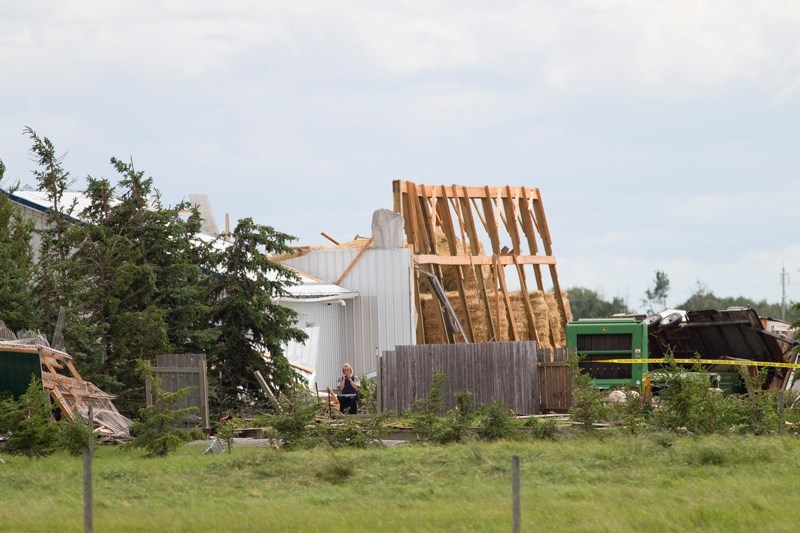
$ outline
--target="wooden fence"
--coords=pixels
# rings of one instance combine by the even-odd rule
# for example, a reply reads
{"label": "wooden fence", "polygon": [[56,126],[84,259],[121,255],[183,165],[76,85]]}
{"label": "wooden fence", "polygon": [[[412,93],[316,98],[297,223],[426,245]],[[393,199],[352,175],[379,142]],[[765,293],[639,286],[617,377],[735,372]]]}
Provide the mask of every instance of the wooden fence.
{"label": "wooden fence", "polygon": [[394,351],[383,352],[379,368],[380,406],[381,411],[394,411],[399,414],[408,409],[415,400],[426,398],[436,372],[446,375],[444,409],[449,410],[455,406],[454,391],[471,391],[475,404],[488,403],[498,399],[517,414],[535,414],[545,411],[566,411],[569,407],[569,371],[564,360],[563,350],[539,350],[533,341],[457,344],[397,346]]}
{"label": "wooden fence", "polygon": [[[209,417],[207,367],[206,354],[157,354],[156,365],[153,369],[155,376],[161,380],[161,389],[167,392],[175,392],[186,387],[192,387],[185,399],[174,406],[177,409],[187,407],[198,407],[198,413],[190,416],[189,425],[195,426],[200,422],[205,430],[210,428]],[[146,384],[146,396],[148,405],[152,405],[152,398],[151,385],[149,380]]]}

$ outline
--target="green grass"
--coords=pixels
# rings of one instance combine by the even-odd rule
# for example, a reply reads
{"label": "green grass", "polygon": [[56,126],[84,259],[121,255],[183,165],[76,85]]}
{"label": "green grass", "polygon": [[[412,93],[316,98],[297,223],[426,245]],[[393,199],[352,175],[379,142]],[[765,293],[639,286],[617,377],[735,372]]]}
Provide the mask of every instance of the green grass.
{"label": "green grass", "polygon": [[[800,527],[800,468],[800,441],[792,437],[713,436],[696,438],[661,434],[642,436],[565,437],[558,441],[475,443],[442,447],[411,445],[383,449],[292,451],[236,446],[231,455],[200,456],[203,446],[187,446],[166,459],[147,459],[137,452],[124,452],[118,447],[100,447],[94,462],[95,531],[509,531],[511,527],[511,456],[521,457],[523,530],[572,531],[794,531]],[[38,461],[4,455],[0,468],[0,531],[82,531],[82,459],[59,454]]]}

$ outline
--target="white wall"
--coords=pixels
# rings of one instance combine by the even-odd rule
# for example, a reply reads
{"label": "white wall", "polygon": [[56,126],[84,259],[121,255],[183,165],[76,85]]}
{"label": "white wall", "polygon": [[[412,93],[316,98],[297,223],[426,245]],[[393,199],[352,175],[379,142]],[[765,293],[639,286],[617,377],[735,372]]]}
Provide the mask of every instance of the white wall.
{"label": "white wall", "polygon": [[[405,248],[395,249],[384,249],[370,248],[363,255],[340,285],[360,293],[360,297],[347,302],[347,308],[353,311],[345,314],[346,319],[339,333],[345,339],[343,352],[337,366],[349,361],[353,365],[357,375],[362,375],[377,369],[377,354],[386,350],[393,350],[396,345],[410,345],[416,343],[416,311],[413,304],[411,251]],[[330,249],[312,251],[301,257],[287,260],[285,264],[334,283],[358,255],[360,249]]]}
{"label": "white wall", "polygon": [[345,302],[345,307],[336,302],[319,302],[307,303],[287,301],[281,301],[281,305],[299,312],[297,326],[301,328],[315,327],[319,328],[317,339],[316,367],[315,382],[309,383],[312,390],[315,386],[322,390],[329,386],[335,390],[337,380],[341,372],[341,366],[347,357],[347,339],[342,333],[347,322],[346,315],[352,315],[353,300],[340,300]]}

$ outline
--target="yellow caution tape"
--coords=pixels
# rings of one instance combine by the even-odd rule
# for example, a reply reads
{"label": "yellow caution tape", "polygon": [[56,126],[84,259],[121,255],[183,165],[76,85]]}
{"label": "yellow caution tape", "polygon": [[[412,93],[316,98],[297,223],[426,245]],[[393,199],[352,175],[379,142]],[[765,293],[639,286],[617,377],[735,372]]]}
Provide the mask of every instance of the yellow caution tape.
{"label": "yellow caution tape", "polygon": [[606,363],[629,364],[666,363],[670,362],[684,364],[692,364],[697,363],[707,365],[720,365],[743,366],[791,368],[800,368],[800,363],[791,363],[760,361],[746,360],[716,359],[688,359],[648,358],[642,358],[640,359],[609,359],[585,361],[587,363]]}

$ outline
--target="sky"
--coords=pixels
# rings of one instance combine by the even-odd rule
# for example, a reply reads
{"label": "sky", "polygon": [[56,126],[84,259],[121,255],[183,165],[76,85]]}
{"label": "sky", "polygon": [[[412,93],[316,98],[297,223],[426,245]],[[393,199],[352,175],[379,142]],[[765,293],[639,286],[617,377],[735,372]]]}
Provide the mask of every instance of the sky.
{"label": "sky", "polygon": [[53,142],[79,191],[87,176],[117,180],[109,158],[128,160],[153,179],[164,203],[174,206],[192,192],[208,195],[219,225],[246,217],[297,237],[296,245],[328,245],[323,232],[342,242],[369,233],[374,210],[392,207],[392,180],[431,184],[535,186],[541,190],[562,288],[585,287],[610,300],[618,296],[636,310],[659,269],[670,277],[669,305],[678,305],[702,287],[719,296],[741,296],[772,302],[800,299],[800,3],[782,0],[645,2],[616,0],[488,1],[352,1],[64,0],[57,2],[0,0],[0,157],[7,167],[5,183],[35,184],[26,125]]}

